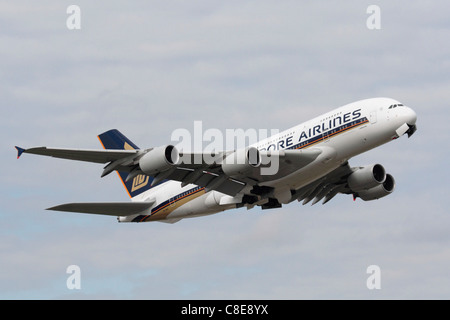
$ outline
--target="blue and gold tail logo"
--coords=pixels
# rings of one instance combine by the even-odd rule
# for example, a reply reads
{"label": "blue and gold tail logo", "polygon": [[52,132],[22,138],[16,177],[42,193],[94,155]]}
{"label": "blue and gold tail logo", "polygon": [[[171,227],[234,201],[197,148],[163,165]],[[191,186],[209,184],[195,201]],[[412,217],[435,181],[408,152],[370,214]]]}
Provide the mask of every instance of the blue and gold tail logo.
{"label": "blue and gold tail logo", "polygon": [[[99,135],[100,141],[105,149],[126,150],[136,150],[140,148],[136,145],[116,129],[112,129]],[[121,180],[130,197],[132,198],[150,189],[153,178],[143,174],[136,176],[132,180],[126,181],[129,172],[122,171],[118,171]]]}
{"label": "blue and gold tail logo", "polygon": [[146,186],[148,184],[149,180],[149,176],[141,175],[137,175],[133,180],[131,191],[132,192],[134,192],[139,189]]}
{"label": "blue and gold tail logo", "polygon": [[[132,180],[132,184],[131,191],[132,193],[147,185],[149,181],[149,176],[143,175],[138,175]],[[125,141],[123,148],[125,150],[135,150],[133,147],[126,142]]]}

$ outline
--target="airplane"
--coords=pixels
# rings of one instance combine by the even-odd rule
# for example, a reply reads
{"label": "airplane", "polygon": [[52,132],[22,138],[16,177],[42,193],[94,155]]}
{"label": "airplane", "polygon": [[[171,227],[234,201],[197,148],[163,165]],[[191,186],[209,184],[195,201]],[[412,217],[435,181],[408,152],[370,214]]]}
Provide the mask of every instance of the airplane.
{"label": "airplane", "polygon": [[[105,164],[101,178],[116,170],[132,202],[108,202],[68,203],[52,207],[47,210],[116,216],[119,222],[143,222],[156,221],[174,223],[184,218],[204,216],[235,208],[259,206],[263,209],[279,208],[296,200],[314,205],[320,201],[325,204],[338,194],[348,194],[366,201],[382,198],[392,193],[395,186],[395,180],[381,164],[350,167],[348,159],[407,134],[409,138],[415,133],[417,116],[412,109],[391,98],[371,98],[350,103],[246,147],[233,150],[209,153],[198,153],[179,151],[173,144],[153,148],[141,149],[115,128],[97,136],[104,150],[70,149],[35,147],[26,149],[16,146],[18,159],[24,153],[48,156],[65,159]],[[270,170],[272,166],[277,170]]]}

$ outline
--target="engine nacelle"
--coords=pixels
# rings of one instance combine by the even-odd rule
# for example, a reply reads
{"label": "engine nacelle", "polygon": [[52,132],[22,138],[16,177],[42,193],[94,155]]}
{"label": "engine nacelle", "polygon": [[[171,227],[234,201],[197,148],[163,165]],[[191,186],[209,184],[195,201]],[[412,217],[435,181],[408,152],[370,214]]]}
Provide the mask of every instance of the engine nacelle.
{"label": "engine nacelle", "polygon": [[375,164],[373,165],[365,166],[360,168],[352,173],[348,178],[348,184],[351,189],[355,192],[359,192],[364,190],[368,190],[381,184],[385,182],[386,177],[386,173],[384,167],[379,164]]}
{"label": "engine nacelle", "polygon": [[153,175],[157,173],[165,171],[169,169],[174,165],[178,163],[179,159],[179,155],[178,151],[173,145],[168,145],[155,148],[144,155],[139,161],[139,166],[142,172],[148,175]]}
{"label": "engine nacelle", "polygon": [[386,177],[385,181],[383,183],[368,190],[365,190],[358,193],[358,196],[365,201],[375,200],[383,197],[388,195],[393,192],[393,191],[395,187],[395,181],[391,174],[387,174]]}
{"label": "engine nacelle", "polygon": [[225,174],[229,176],[235,176],[245,174],[254,169],[260,166],[261,162],[261,157],[258,149],[252,147],[250,148],[240,149],[228,155],[223,161],[222,165],[222,169]]}

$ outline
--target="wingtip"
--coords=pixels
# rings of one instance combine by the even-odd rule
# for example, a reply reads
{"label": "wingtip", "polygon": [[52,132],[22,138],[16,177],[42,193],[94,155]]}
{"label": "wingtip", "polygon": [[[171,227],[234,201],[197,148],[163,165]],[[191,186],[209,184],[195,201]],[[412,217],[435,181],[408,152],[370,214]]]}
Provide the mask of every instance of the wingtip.
{"label": "wingtip", "polygon": [[14,147],[16,148],[18,153],[17,155],[17,159],[19,159],[22,154],[22,153],[26,151],[27,150],[20,147],[16,146]]}

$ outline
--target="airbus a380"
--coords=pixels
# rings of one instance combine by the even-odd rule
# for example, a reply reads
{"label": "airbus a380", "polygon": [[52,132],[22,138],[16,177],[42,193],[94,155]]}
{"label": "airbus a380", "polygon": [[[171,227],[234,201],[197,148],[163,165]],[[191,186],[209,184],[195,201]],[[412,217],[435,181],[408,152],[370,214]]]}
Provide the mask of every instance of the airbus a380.
{"label": "airbus a380", "polygon": [[17,147],[18,158],[24,153],[105,164],[102,177],[114,171],[118,174],[132,202],[72,203],[58,205],[47,210],[75,212],[116,216],[119,222],[138,222],[157,221],[173,223],[185,218],[203,216],[234,208],[259,206],[263,209],[277,208],[296,200],[314,204],[320,201],[325,204],[338,194],[349,194],[367,201],[381,198],[392,193],[395,185],[394,178],[379,164],[351,167],[348,162],[350,158],[398,138],[406,133],[410,137],[416,130],[416,113],[410,108],[395,100],[388,98],[372,98],[348,104],[242,149],[212,153],[189,153],[180,151],[172,145],[146,149],[140,149],[115,128],[97,136],[105,150],[64,149],[41,147],[25,149]]}

